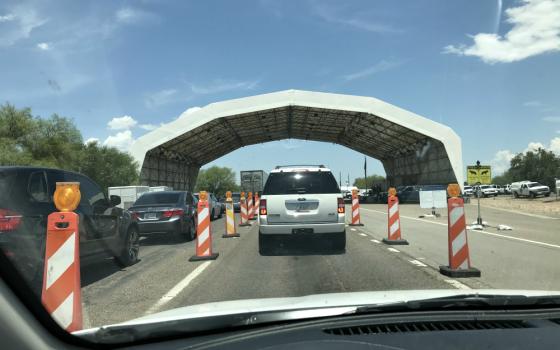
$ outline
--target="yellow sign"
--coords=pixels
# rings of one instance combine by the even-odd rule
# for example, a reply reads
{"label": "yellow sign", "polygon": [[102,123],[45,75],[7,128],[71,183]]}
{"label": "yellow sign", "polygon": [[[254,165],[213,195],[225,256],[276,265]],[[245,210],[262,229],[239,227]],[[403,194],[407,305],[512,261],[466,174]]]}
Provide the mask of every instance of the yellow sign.
{"label": "yellow sign", "polygon": [[486,184],[492,184],[491,167],[486,165],[482,165],[477,168],[477,166],[467,166],[467,182],[469,185]]}
{"label": "yellow sign", "polygon": [[460,194],[460,186],[457,184],[449,184],[447,188],[447,193],[448,193],[450,197],[458,197]]}
{"label": "yellow sign", "polygon": [[394,187],[390,187],[392,188],[389,188],[388,192],[389,196],[395,196],[397,193],[396,189]]}
{"label": "yellow sign", "polygon": [[70,212],[75,210],[80,203],[81,195],[79,187],[79,182],[56,182],[56,189],[53,198],[55,205],[58,210],[62,212]]}

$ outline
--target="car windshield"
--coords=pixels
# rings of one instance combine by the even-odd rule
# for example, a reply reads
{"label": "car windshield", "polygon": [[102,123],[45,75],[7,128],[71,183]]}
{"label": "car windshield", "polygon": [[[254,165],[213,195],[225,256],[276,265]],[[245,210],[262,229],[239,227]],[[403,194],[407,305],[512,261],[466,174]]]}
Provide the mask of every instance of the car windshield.
{"label": "car windshield", "polygon": [[308,171],[306,172],[279,172],[271,173],[269,176],[263,191],[263,195],[294,194],[302,193],[311,194],[323,194],[328,193],[337,194],[341,192],[336,181],[332,173],[324,171],[317,172],[313,171]]}
{"label": "car windshield", "polygon": [[[145,338],[178,337],[188,332],[197,339],[255,327],[263,320],[286,326],[289,321],[258,313],[347,305],[405,301],[456,292],[525,295],[528,291],[560,294],[560,0],[375,0],[248,0],[244,1],[126,0],[97,1],[49,0],[3,0],[0,9],[0,278],[30,309],[39,304],[56,323],[49,323],[46,314],[36,313],[38,322],[58,326],[73,335],[123,348],[150,342]],[[286,313],[281,317],[311,315],[306,312]]]}
{"label": "car windshield", "polygon": [[133,205],[146,205],[169,204],[173,204],[178,202],[180,197],[180,193],[161,193],[156,192],[152,193],[148,193],[141,196]]}

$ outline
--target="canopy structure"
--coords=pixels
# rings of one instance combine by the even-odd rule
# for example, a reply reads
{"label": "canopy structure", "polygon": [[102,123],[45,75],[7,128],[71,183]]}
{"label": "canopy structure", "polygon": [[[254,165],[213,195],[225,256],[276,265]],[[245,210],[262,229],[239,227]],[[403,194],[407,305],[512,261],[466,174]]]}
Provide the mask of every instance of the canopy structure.
{"label": "canopy structure", "polygon": [[201,166],[237,149],[245,146],[288,138],[336,143],[380,160],[385,168],[388,185],[411,185],[463,183],[461,140],[451,128],[372,97],[366,97],[295,90],[289,90],[214,103],[191,113],[185,112],[175,120],[137,139],[131,148],[132,155],[141,166],[141,183],[148,186],[166,185],[176,189],[193,190]]}

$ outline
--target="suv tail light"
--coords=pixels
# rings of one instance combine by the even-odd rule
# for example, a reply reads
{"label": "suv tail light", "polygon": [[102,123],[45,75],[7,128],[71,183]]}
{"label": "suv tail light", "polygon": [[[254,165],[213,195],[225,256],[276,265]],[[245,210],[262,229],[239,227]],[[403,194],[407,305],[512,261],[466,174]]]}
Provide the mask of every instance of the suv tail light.
{"label": "suv tail light", "polygon": [[338,203],[338,210],[337,208],[338,213],[342,214],[345,213],[345,206],[344,199],[340,197],[338,199],[337,197]]}
{"label": "suv tail light", "polygon": [[7,209],[0,209],[0,231],[13,231],[17,229],[21,223],[22,215],[11,210]]}
{"label": "suv tail light", "polygon": [[162,217],[167,218],[169,218],[177,216],[183,216],[184,212],[184,210],[180,209],[170,209],[172,210],[167,210],[163,212]]}
{"label": "suv tail light", "polygon": [[131,216],[134,221],[137,221],[139,218],[139,213],[134,211],[130,212]]}
{"label": "suv tail light", "polygon": [[267,215],[267,210],[266,199],[261,199],[260,202],[259,211],[260,215]]}

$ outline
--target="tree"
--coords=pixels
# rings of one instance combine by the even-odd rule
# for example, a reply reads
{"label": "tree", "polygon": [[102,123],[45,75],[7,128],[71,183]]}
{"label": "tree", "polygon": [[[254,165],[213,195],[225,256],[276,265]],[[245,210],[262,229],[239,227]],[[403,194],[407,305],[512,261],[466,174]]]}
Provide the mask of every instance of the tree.
{"label": "tree", "polygon": [[202,190],[214,193],[217,197],[223,197],[226,191],[239,191],[239,186],[235,182],[235,173],[232,168],[213,166],[209,168],[200,170],[198,176],[195,191],[200,191]]}
{"label": "tree", "polygon": [[131,156],[114,148],[101,146],[96,143],[89,143],[84,146],[82,136],[72,120],[55,114],[45,119],[32,116],[30,108],[17,109],[12,105],[6,104],[0,107],[0,165],[25,165],[50,167],[80,172],[88,176],[105,190],[108,186],[136,184],[138,180],[138,167]]}
{"label": "tree", "polygon": [[552,188],[554,187],[555,177],[560,177],[560,157],[555,155],[553,151],[547,151],[541,148],[539,148],[536,152],[530,151],[518,154],[510,161],[510,169],[506,171],[505,175],[513,181],[531,180],[540,182]]}
{"label": "tree", "polygon": [[385,177],[384,177],[380,175],[372,174],[374,175],[367,176],[367,184],[366,183],[363,178],[356,178],[354,181],[353,186],[355,186],[361,189],[366,189],[366,184],[368,189],[371,189],[373,185],[375,185],[386,182],[385,181]]}

